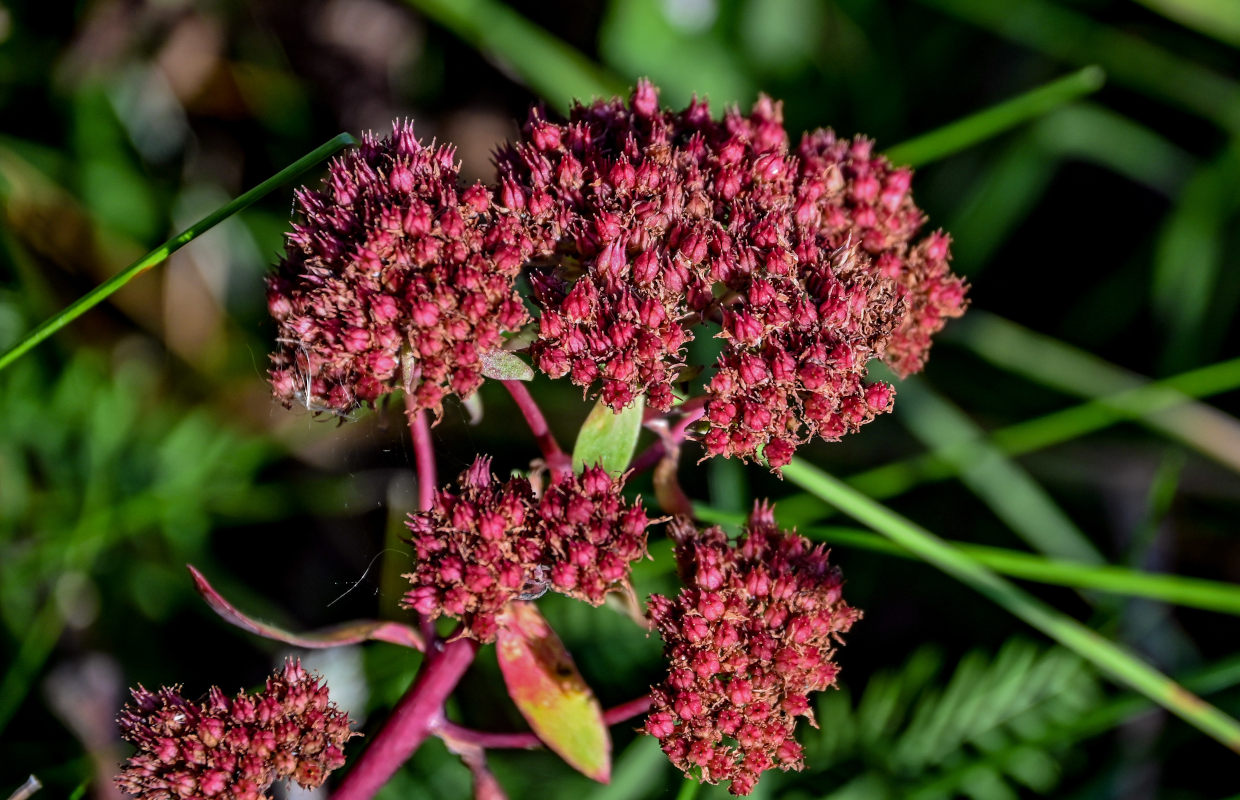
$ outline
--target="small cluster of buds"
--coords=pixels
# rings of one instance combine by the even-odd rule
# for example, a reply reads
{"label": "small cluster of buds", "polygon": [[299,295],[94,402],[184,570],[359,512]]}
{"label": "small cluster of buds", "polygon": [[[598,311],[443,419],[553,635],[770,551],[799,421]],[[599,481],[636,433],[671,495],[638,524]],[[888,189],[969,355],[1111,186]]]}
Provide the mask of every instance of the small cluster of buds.
{"label": "small cluster of buds", "polygon": [[415,138],[411,125],[397,122],[390,137],[365,136],[360,147],[334,160],[320,190],[302,189],[297,194],[298,221],[288,239],[287,254],[268,283],[268,306],[279,327],[271,374],[274,394],[287,405],[300,404],[315,410],[343,412],[402,387],[420,408],[438,410],[445,394],[470,395],[482,382],[480,355],[499,346],[502,332],[516,330],[529,319],[513,283],[535,245],[513,218],[495,218],[490,190],[480,184],[460,189],[453,148],[425,146]]}
{"label": "small cluster of buds", "polygon": [[178,687],[165,687],[154,693],[140,687],[132,691],[133,701],[122,710],[118,722],[124,738],[138,747],[138,753],[130,758],[115,781],[121,790],[142,800],[179,800],[183,798],[219,798],[223,800],[266,800],[269,787],[277,780],[292,780],[309,789],[323,784],[329,773],[344,764],[343,746],[355,733],[350,731],[348,716],[330,702],[326,686],[291,659],[267,680],[266,689],[251,695],[243,692],[230,700],[217,688],[212,688],[205,703],[197,704],[185,700]]}
{"label": "small cluster of buds", "polygon": [[682,112],[661,111],[654,86],[642,81],[627,105],[617,99],[574,108],[567,123],[554,125],[535,110],[524,127],[524,138],[499,152],[500,202],[525,220],[544,266],[532,266],[535,299],[542,311],[538,338],[530,350],[537,366],[555,378],[565,375],[618,411],[642,393],[654,410],[666,410],[673,403],[672,384],[683,373],[685,346],[701,322],[721,323],[724,349],[708,388],[706,455],[755,457],[762,448],[773,467],[785,465],[797,446],[812,438],[837,439],[889,407],[890,387],[865,386],[866,362],[886,354],[901,373],[920,367],[932,333],[964,309],[964,285],[947,270],[947,237],[937,233],[915,248],[909,243],[925,219],[909,195],[910,171],[894,168],[863,139],[844,140],[822,130],[806,135],[795,153],[790,150],[779,104],[763,96],[747,116],[734,109],[715,121],[704,103],[694,101]]}
{"label": "small cluster of buds", "polygon": [[677,561],[685,586],[674,600],[654,594],[648,604],[649,615],[662,637],[669,670],[666,680],[653,689],[654,707],[646,722],[646,731],[660,740],[663,750],[677,767],[712,784],[728,779],[732,794],[749,795],[763,771],[776,767],[786,770],[803,768],[803,749],[794,737],[797,716],[805,716],[814,724],[808,695],[832,686],[838,670],[831,658],[840,634],[847,631],[862,614],[842,601],[840,572],[829,564],[825,549],[777,528],[770,506],[757,506],[751,516],[740,541],[733,547],[719,527],[699,531],[683,520],[673,525]]}
{"label": "small cluster of buds", "polygon": [[631,563],[646,554],[646,529],[650,523],[639,501],[629,506],[619,492],[623,486],[600,467],[587,468],[581,475],[558,475],[538,498],[529,479],[513,478],[501,483],[492,476],[489,459],[480,456],[460,478],[458,491],[440,490],[430,511],[411,515],[408,524],[417,561],[413,572],[404,576],[413,585],[404,598],[405,606],[433,618],[443,614],[462,621],[462,634],[488,643],[496,638],[498,614],[512,601],[533,599],[550,590],[599,606],[609,590],[626,588]]}

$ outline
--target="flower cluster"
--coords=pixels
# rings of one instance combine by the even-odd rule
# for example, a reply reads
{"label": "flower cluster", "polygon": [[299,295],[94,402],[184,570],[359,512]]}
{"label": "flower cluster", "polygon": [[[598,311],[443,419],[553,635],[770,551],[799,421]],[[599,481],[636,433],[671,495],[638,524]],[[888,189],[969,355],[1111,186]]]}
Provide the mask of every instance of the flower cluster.
{"label": "flower cluster", "polygon": [[963,310],[964,284],[947,270],[947,237],[937,233],[913,248],[909,243],[924,219],[909,195],[910,171],[894,168],[863,139],[844,140],[825,130],[806,135],[795,153],[790,148],[779,105],[763,96],[748,116],[734,110],[715,121],[704,103],[694,101],[682,112],[661,111],[654,86],[641,81],[627,106],[620,99],[575,106],[566,124],[549,123],[537,110],[530,115],[521,140],[498,153],[500,203],[525,219],[542,264],[531,267],[535,299],[541,309],[538,338],[530,350],[538,367],[553,377],[566,376],[618,411],[640,393],[655,410],[667,410],[685,361],[685,345],[705,321],[720,324],[724,347],[708,387],[706,455],[753,457],[762,449],[775,468],[787,462],[796,446],[814,437],[836,439],[889,408],[890,388],[865,386],[866,361],[889,354],[901,373],[920,368],[931,333]]}
{"label": "flower cluster", "polygon": [[425,146],[415,138],[411,124],[396,123],[389,138],[366,135],[360,147],[334,160],[320,190],[301,189],[296,196],[300,220],[288,237],[287,254],[269,281],[268,306],[280,329],[270,375],[275,395],[287,405],[300,404],[315,410],[342,412],[402,387],[420,408],[438,410],[445,394],[470,395],[482,382],[480,355],[499,346],[501,332],[519,329],[529,318],[513,284],[534,245],[512,217],[496,218],[490,191],[480,184],[460,189],[453,148]]}
{"label": "flower cluster", "polygon": [[292,780],[307,788],[321,786],[330,772],[344,764],[343,746],[352,735],[347,715],[330,702],[327,687],[292,659],[267,680],[266,689],[251,695],[243,692],[230,700],[217,688],[212,688],[205,703],[195,704],[183,698],[178,687],[165,687],[154,693],[140,687],[132,691],[133,701],[123,709],[118,721],[124,738],[138,747],[138,753],[130,758],[115,781],[121,790],[143,800],[169,800],[200,797],[227,800],[261,800],[275,780]]}
{"label": "flower cluster", "polygon": [[621,484],[600,467],[587,468],[580,476],[557,475],[539,498],[527,478],[513,478],[501,483],[492,476],[489,459],[480,457],[460,478],[458,491],[440,490],[430,511],[411,515],[408,522],[417,559],[413,572],[405,576],[413,586],[404,597],[406,606],[433,618],[443,614],[462,620],[462,633],[487,643],[496,639],[498,614],[513,600],[536,598],[549,589],[599,606],[609,590],[626,587],[631,563],[646,553],[646,529],[650,522],[639,502],[629,505],[620,494]]}
{"label": "flower cluster", "polygon": [[654,707],[646,722],[646,731],[657,738],[673,763],[687,773],[695,770],[705,782],[729,781],[732,794],[749,795],[762,772],[770,768],[799,769],[803,766],[802,747],[794,738],[796,718],[805,715],[814,724],[808,695],[834,684],[838,667],[832,662],[833,646],[862,614],[842,601],[840,572],[829,564],[824,548],[776,528],[770,507],[758,505],[751,516],[740,541],[733,546],[719,527],[698,531],[682,520],[675,525],[676,557],[685,587],[674,600],[654,594],[647,605],[650,617],[663,638],[670,673],[652,692]]}

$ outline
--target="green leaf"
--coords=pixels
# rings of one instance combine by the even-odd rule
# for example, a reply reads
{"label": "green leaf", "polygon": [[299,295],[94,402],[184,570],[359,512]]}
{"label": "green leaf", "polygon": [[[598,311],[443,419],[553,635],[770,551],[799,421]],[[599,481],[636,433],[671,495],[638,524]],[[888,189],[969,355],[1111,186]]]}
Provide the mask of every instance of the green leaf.
{"label": "green leaf", "polygon": [[480,358],[482,365],[482,373],[485,377],[500,380],[508,380],[529,381],[533,379],[534,373],[532,367],[514,353],[499,349],[481,354]]}
{"label": "green leaf", "polygon": [[623,473],[632,459],[642,424],[644,409],[644,396],[639,396],[633,405],[616,414],[600,400],[596,404],[580,429],[573,453],[573,469],[580,473],[585,467],[600,464],[614,477]]}
{"label": "green leaf", "polygon": [[611,741],[599,704],[558,637],[533,604],[518,602],[510,605],[501,616],[497,645],[497,658],[510,696],[539,738],[570,765],[592,779],[605,783],[609,782]]}

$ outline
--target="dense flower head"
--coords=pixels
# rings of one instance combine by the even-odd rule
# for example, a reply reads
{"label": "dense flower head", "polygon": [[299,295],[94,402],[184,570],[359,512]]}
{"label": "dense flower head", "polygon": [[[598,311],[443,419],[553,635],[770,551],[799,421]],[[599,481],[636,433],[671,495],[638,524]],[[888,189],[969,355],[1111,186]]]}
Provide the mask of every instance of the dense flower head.
{"label": "dense flower head", "polygon": [[629,505],[621,495],[622,484],[600,467],[587,468],[579,475],[556,475],[538,497],[529,479],[515,477],[501,483],[491,473],[489,458],[479,457],[459,479],[457,488],[438,491],[432,510],[412,515],[408,522],[416,555],[415,571],[405,576],[412,585],[404,600],[406,606],[433,618],[444,614],[462,621],[462,633],[487,643],[496,639],[499,615],[510,601],[533,599],[550,590],[600,606],[609,590],[627,588],[631,563],[646,554],[646,529],[650,523],[639,501]]}
{"label": "dense flower head", "polygon": [[286,256],[268,282],[268,306],[279,327],[271,374],[273,393],[287,405],[299,404],[314,410],[343,412],[400,388],[410,393],[419,408],[438,410],[445,394],[470,395],[482,382],[480,356],[501,344],[501,333],[517,329],[529,319],[513,283],[534,245],[513,218],[496,218],[490,190],[480,184],[460,188],[453,148],[426,146],[416,139],[411,124],[397,122],[386,139],[367,134],[359,146],[333,161],[320,189],[299,189],[296,205],[300,218],[289,235]]}
{"label": "dense flower head", "polygon": [[308,789],[322,785],[330,772],[344,765],[343,745],[353,736],[347,714],[330,702],[327,688],[316,675],[306,672],[297,661],[290,660],[267,680],[265,689],[251,694],[243,692],[230,699],[214,687],[203,704],[184,699],[178,685],[151,692],[139,686],[117,720],[124,738],[139,749],[126,763],[116,781],[121,790],[143,800],[178,800],[182,798],[218,798],[222,800],[257,800],[270,797],[268,790],[276,780],[291,780]]}
{"label": "dense flower head", "polygon": [[785,464],[796,447],[814,437],[835,440],[889,407],[891,388],[864,384],[868,360],[887,356],[902,374],[921,368],[932,332],[963,311],[964,283],[947,270],[947,237],[934,233],[920,246],[910,243],[925,219],[909,195],[910,170],[893,168],[865,139],[841,139],[825,129],[806,135],[796,150],[790,148],[779,104],[763,96],[747,115],[733,109],[716,121],[703,101],[678,112],[661,110],[654,86],[641,81],[627,104],[617,99],[576,106],[565,123],[555,123],[532,111],[521,140],[499,151],[497,202],[525,220],[538,257],[530,269],[535,301],[541,309],[538,337],[530,350],[537,367],[554,377],[565,376],[619,411],[641,393],[656,411],[673,404],[672,385],[683,375],[687,345],[708,321],[722,326],[723,349],[708,391],[706,455],[755,457],[762,448],[773,467]]}
{"label": "dense flower head", "polygon": [[685,586],[675,598],[652,595],[647,612],[663,639],[668,677],[651,691],[655,703],[645,725],[677,767],[710,783],[728,780],[732,794],[749,795],[763,771],[777,767],[784,770],[803,768],[802,748],[794,737],[797,716],[814,723],[808,695],[834,685],[838,669],[832,660],[835,645],[862,613],[843,602],[841,573],[829,564],[826,549],[776,527],[770,506],[756,506],[739,541],[731,544],[720,527],[699,531],[683,519],[673,525],[677,562]]}

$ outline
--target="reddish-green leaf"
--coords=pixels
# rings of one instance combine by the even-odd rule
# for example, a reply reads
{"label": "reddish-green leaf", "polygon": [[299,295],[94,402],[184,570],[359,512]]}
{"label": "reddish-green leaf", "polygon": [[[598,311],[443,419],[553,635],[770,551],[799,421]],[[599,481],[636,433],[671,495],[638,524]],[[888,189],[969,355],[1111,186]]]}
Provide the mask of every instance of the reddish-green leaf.
{"label": "reddish-green leaf", "polygon": [[394,622],[375,620],[359,620],[308,633],[294,633],[246,615],[230,603],[212,587],[203,574],[191,565],[187,565],[199,593],[211,608],[226,621],[242,629],[266,638],[305,648],[320,649],[353,644],[368,640],[381,641],[422,650],[426,649],[419,633],[411,627]]}
{"label": "reddish-green leaf", "polygon": [[604,404],[601,400],[597,402],[580,429],[573,451],[573,469],[579,473],[586,467],[600,464],[614,477],[624,473],[632,459],[642,424],[644,411],[644,395],[639,395],[632,405],[617,414]]}
{"label": "reddish-green leaf", "polygon": [[509,694],[538,737],[570,765],[592,779],[605,783],[609,781],[611,741],[600,706],[578,671],[563,644],[533,604],[517,602],[510,605],[501,618],[497,646],[497,656]]}

